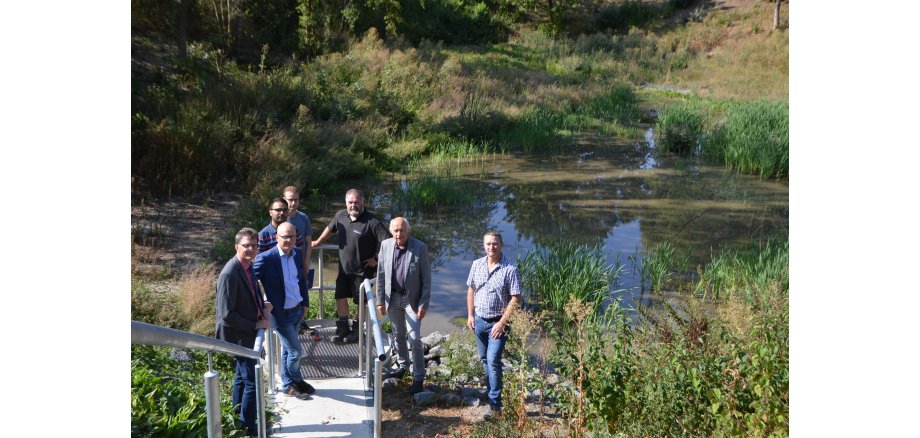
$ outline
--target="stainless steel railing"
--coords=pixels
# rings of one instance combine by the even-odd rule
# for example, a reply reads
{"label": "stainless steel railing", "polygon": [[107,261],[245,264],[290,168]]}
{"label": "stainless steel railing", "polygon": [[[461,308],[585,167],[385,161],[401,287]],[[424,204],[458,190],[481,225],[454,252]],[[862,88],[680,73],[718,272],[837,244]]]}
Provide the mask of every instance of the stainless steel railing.
{"label": "stainless steel railing", "polygon": [[[262,344],[266,332],[263,328],[258,330],[254,347],[250,349],[224,341],[183,331],[132,320],[131,325],[131,340],[132,344],[167,346],[208,351],[208,370],[204,375],[204,379],[207,419],[207,432],[209,438],[217,438],[222,436],[220,418],[219,373],[213,370],[212,359],[212,353],[221,353],[259,360],[262,353]],[[262,364],[256,363],[256,396],[258,436],[262,438],[266,437],[265,416],[265,406],[263,386]],[[272,340],[268,339],[270,348]],[[269,330],[269,339],[271,334]]]}
{"label": "stainless steel railing", "polygon": [[[392,359],[392,349],[388,347],[387,343],[390,339],[383,336],[381,325],[377,318],[375,298],[371,279],[365,279],[361,287],[363,292],[360,299],[361,303],[359,318],[359,325],[365,329],[359,332],[359,351],[361,351],[365,331],[370,337],[364,349],[368,372],[365,375],[365,390],[374,389],[374,437],[379,438],[381,434],[382,386],[382,371],[384,366],[389,366]],[[373,340],[375,355],[372,355],[370,345]],[[370,373],[372,359],[374,363],[374,372]],[[365,313],[368,317],[365,325]]]}

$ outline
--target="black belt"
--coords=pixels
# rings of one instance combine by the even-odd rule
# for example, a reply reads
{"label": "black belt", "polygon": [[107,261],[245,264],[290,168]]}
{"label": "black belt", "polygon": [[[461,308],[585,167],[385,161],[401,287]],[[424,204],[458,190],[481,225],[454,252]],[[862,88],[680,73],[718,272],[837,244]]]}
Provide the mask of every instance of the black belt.
{"label": "black belt", "polygon": [[404,289],[392,289],[392,293],[403,295],[404,295],[408,292]]}
{"label": "black belt", "polygon": [[502,315],[499,315],[499,316],[491,318],[480,318],[489,323],[493,323],[497,322],[501,319]]}
{"label": "black belt", "polygon": [[301,308],[301,307],[299,304],[291,308],[285,309],[283,309],[283,313],[284,311],[285,313],[295,311]]}

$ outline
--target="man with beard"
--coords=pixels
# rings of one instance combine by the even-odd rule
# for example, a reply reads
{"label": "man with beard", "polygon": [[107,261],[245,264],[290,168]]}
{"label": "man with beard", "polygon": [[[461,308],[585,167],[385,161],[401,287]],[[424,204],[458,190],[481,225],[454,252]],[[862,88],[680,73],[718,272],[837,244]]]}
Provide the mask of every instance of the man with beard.
{"label": "man with beard", "polygon": [[[288,207],[287,201],[283,197],[279,197],[272,200],[268,214],[270,218],[270,223],[259,232],[259,253],[264,252],[275,247],[277,243],[276,235],[278,226],[287,221]],[[298,232],[297,238],[295,245],[302,246],[304,237]]]}
{"label": "man with beard", "polygon": [[[255,346],[256,330],[270,328],[267,316],[273,309],[271,302],[263,301],[250,266],[257,255],[257,234],[253,228],[243,228],[235,235],[235,245],[236,255],[227,262],[220,273],[216,283],[216,338],[251,349]],[[237,356],[235,360],[235,375],[232,390],[232,400],[234,411],[247,428],[250,435],[255,436],[257,432],[256,415],[255,368],[256,360]]]}
{"label": "man with beard", "polygon": [[349,189],[346,194],[346,208],[337,213],[318,239],[312,242],[312,246],[318,246],[333,233],[338,234],[339,260],[339,271],[337,276],[335,297],[338,317],[334,341],[350,343],[358,341],[358,322],[354,320],[349,328],[349,311],[346,299],[352,298],[355,303],[359,303],[360,284],[366,279],[374,278],[376,274],[377,259],[380,243],[391,236],[385,225],[364,208],[363,194],[358,189]]}

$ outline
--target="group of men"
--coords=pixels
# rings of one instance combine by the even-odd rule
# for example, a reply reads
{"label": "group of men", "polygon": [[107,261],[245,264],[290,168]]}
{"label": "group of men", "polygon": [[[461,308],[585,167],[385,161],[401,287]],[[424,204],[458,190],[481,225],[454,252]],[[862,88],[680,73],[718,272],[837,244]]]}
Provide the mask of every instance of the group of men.
{"label": "group of men", "polygon": [[[253,347],[258,329],[275,329],[283,345],[281,366],[282,394],[308,401],[315,389],[301,377],[300,361],[304,353],[297,334],[309,306],[309,291],[313,282],[313,272],[310,268],[312,249],[334,233],[338,236],[339,261],[335,292],[337,319],[334,340],[338,342],[356,342],[359,323],[349,319],[348,299],[359,302],[360,287],[365,279],[377,278],[376,303],[381,316],[388,313],[394,329],[401,370],[412,368],[413,383],[408,391],[413,394],[423,391],[426,367],[421,339],[421,323],[428,311],[431,294],[431,266],[426,244],[410,236],[411,226],[405,217],[392,218],[388,226],[364,208],[364,195],[357,189],[350,189],[345,195],[346,208],[337,212],[318,238],[313,241],[309,217],[299,210],[299,190],[288,185],[281,196],[272,200],[268,213],[271,222],[258,233],[252,228],[242,228],[235,237],[235,256],[226,263],[216,282],[216,338],[249,348]],[[502,367],[501,359],[509,327],[509,318],[520,302],[521,282],[519,271],[502,254],[502,234],[487,230],[483,239],[486,256],[473,262],[467,281],[467,327],[475,333],[479,357],[486,375],[486,387],[490,403],[490,416],[501,412]],[[232,400],[235,410],[251,435],[256,434],[255,409],[255,359],[236,357]],[[260,294],[259,281],[266,295]]]}

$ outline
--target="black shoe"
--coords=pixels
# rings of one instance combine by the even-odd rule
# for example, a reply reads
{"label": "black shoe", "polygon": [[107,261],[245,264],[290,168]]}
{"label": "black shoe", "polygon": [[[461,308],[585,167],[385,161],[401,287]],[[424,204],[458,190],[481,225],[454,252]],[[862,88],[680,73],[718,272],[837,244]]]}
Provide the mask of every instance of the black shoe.
{"label": "black shoe", "polygon": [[310,394],[314,394],[315,392],[315,388],[311,385],[305,381],[301,380],[295,384],[298,390],[302,393]]}
{"label": "black shoe", "polygon": [[333,342],[344,342],[344,340],[350,333],[349,324],[348,320],[338,319],[340,320],[336,320],[336,332],[333,338]]}
{"label": "black shoe", "polygon": [[414,395],[423,391],[424,391],[423,385],[423,381],[417,380],[412,382],[412,384],[409,390],[409,393]]}
{"label": "black shoe", "polygon": [[351,329],[349,334],[343,338],[343,342],[348,343],[354,343],[358,341],[359,333],[358,321],[354,320],[356,321],[352,321]]}

